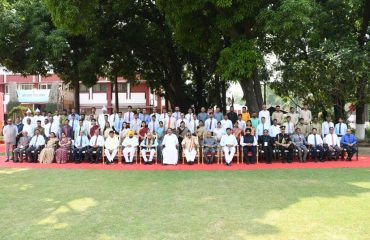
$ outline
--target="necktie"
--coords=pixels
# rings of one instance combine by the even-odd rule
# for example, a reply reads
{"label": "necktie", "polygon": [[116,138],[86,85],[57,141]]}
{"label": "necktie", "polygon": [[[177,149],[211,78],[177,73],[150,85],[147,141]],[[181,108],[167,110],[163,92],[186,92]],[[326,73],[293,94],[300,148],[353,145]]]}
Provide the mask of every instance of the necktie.
{"label": "necktie", "polygon": [[341,123],[339,123],[339,134],[341,134]]}
{"label": "necktie", "polygon": [[155,122],[152,123],[153,127],[153,131],[152,129],[153,133],[155,133]]}
{"label": "necktie", "polygon": [[334,145],[334,139],[333,134],[331,134],[332,144],[333,147]]}
{"label": "necktie", "polygon": [[74,120],[72,120],[72,132],[74,128]]}
{"label": "necktie", "polygon": [[212,119],[211,117],[210,125],[209,129],[211,130],[212,126]]}
{"label": "necktie", "polygon": [[121,120],[119,120],[118,129],[119,130],[121,130]]}
{"label": "necktie", "polygon": [[194,134],[196,131],[196,124],[195,120],[193,121],[194,127]]}
{"label": "necktie", "polygon": [[265,129],[265,128],[263,123],[263,127],[262,131],[266,130]]}
{"label": "necktie", "polygon": [[49,136],[51,132],[51,127],[52,125],[50,123],[49,132]]}
{"label": "necktie", "polygon": [[315,134],[314,136],[314,143],[316,147],[317,145],[317,139]]}
{"label": "necktie", "polygon": [[116,114],[114,114],[113,125],[114,127],[115,124]]}
{"label": "necktie", "polygon": [[301,141],[302,140],[300,135],[299,137],[299,141]]}
{"label": "necktie", "polygon": [[170,127],[171,119],[169,116],[168,121],[168,128],[167,129],[171,128]]}
{"label": "necktie", "polygon": [[128,112],[129,118],[129,123],[130,121],[130,112]]}
{"label": "necktie", "polygon": [[82,145],[82,136],[80,136],[80,140],[79,147],[83,146]]}

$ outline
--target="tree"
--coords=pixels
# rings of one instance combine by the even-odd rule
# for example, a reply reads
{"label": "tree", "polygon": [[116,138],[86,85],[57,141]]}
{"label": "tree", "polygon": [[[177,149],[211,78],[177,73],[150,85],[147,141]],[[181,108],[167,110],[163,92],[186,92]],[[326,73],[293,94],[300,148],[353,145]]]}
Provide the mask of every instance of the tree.
{"label": "tree", "polygon": [[72,36],[62,29],[57,29],[52,22],[51,17],[41,0],[27,0],[25,1],[3,1],[0,5],[1,10],[0,15],[0,21],[3,25],[0,29],[0,64],[4,66],[9,70],[25,75],[34,74],[47,75],[52,71],[60,76],[65,83],[71,83],[74,88],[75,94],[75,108],[79,112],[79,83],[82,82],[88,86],[95,84],[97,79],[96,68],[98,61],[93,52],[91,47],[92,43],[80,36]]}
{"label": "tree", "polygon": [[[365,32],[369,33],[368,26],[368,20],[369,11],[365,11],[367,2],[358,0],[348,1],[337,0],[325,1],[315,1],[302,0],[298,1],[286,0],[273,5],[262,14],[259,20],[266,28],[266,37],[261,40],[261,45],[266,53],[274,53],[278,60],[275,70],[281,71],[281,79],[272,85],[279,94],[302,98],[306,101],[320,107],[323,113],[330,111],[333,105],[335,118],[345,117],[344,105],[348,102],[356,102],[359,108],[365,104],[366,100],[364,93],[368,92],[369,60],[369,47],[366,39],[362,37],[362,43],[359,42],[360,36],[364,36]],[[361,118],[362,112],[358,111],[356,116]],[[363,17],[362,14],[367,15],[367,20]]]}
{"label": "tree", "polygon": [[257,25],[257,19],[261,10],[265,8],[269,5],[269,1],[203,1],[201,0],[187,1],[178,0],[170,1],[161,0],[157,2],[174,32],[176,40],[180,42],[187,50],[201,54],[209,58],[216,57],[217,61],[216,73],[225,81],[236,81],[241,84],[246,102],[251,111],[258,111],[262,104],[262,95],[260,82],[261,78],[259,69],[262,69],[264,65],[263,56],[256,41],[263,32],[261,27]]}

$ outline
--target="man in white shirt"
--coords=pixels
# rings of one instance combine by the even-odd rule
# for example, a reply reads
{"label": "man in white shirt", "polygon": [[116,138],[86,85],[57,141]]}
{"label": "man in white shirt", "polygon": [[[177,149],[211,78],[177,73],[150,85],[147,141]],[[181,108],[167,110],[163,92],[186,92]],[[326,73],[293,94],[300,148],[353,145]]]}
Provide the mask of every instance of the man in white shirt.
{"label": "man in white shirt", "polygon": [[167,111],[168,110],[164,108],[163,107],[162,112],[160,115],[159,121],[165,122],[164,121],[168,116]]}
{"label": "man in white shirt", "polygon": [[196,134],[197,127],[199,126],[199,119],[198,121],[197,116],[196,114],[192,114],[192,118],[188,125],[188,129],[190,130],[193,135]]}
{"label": "man in white shirt", "polygon": [[104,145],[104,137],[100,135],[99,136],[100,130],[98,129],[96,129],[94,135],[91,137],[89,145],[90,147],[87,151],[87,155],[89,159],[90,163],[96,163],[96,165],[101,158],[102,156],[102,149]]}
{"label": "man in white shirt", "polygon": [[335,158],[338,159],[341,151],[340,142],[338,136],[334,133],[334,129],[335,128],[331,127],[329,129],[329,134],[326,135],[324,139],[324,144],[325,142],[328,146],[328,156],[331,157],[335,151]]}
{"label": "man in white shirt", "polygon": [[[153,107],[153,112],[154,113],[150,114],[150,120],[154,114],[155,117],[156,115],[156,119],[157,121],[160,117],[160,115],[157,111],[157,108],[155,107]],[[146,123],[148,123],[147,120]]]}
{"label": "man in white shirt", "polygon": [[101,131],[104,131],[105,123],[108,119],[108,117],[107,110],[105,106],[103,106],[102,110],[102,114],[99,114],[98,118],[98,122],[97,120],[99,127],[100,125]]}
{"label": "man in white shirt", "polygon": [[232,130],[233,126],[232,121],[228,119],[228,115],[226,114],[225,113],[224,118],[221,122],[222,126],[225,131],[225,133],[227,128],[231,128]]}
{"label": "man in white shirt", "polygon": [[191,122],[193,119],[193,109],[192,108],[188,108],[188,112],[185,116],[185,120],[186,118],[188,122]]}
{"label": "man in white shirt", "polygon": [[188,127],[188,123],[189,123],[185,117],[184,113],[180,113],[180,117],[176,122],[176,130],[179,126],[180,127],[181,122],[184,122],[185,123],[185,127]]}
{"label": "man in white shirt", "polygon": [[119,133],[119,130],[117,130],[119,121],[119,115],[116,110],[117,109],[113,109],[113,113],[109,116],[109,120],[108,120],[110,124],[110,125],[114,131]]}
{"label": "man in white shirt", "polygon": [[[9,118],[7,121],[7,125],[3,127],[3,133],[5,145],[6,159],[5,163],[6,162],[8,162],[10,157],[10,153],[14,151],[14,146],[16,143],[16,138],[18,134],[18,130],[16,126],[13,124],[12,119]],[[12,149],[10,152],[10,148]],[[13,160],[14,162],[14,159]]]}
{"label": "man in white shirt", "polygon": [[115,135],[113,130],[111,130],[110,132],[109,130],[109,135],[106,140],[105,143],[105,147],[104,152],[107,159],[106,164],[112,164],[115,157],[117,153],[119,145],[119,141],[117,137]]}
{"label": "man in white shirt", "polygon": [[312,152],[312,155],[314,159],[314,161],[317,161],[317,153],[319,150],[319,161],[323,162],[324,160],[323,158],[325,150],[323,146],[323,141],[320,135],[318,134],[317,133],[317,129],[315,128],[312,129],[312,134],[309,135],[307,140],[308,144],[313,148],[311,148]]}
{"label": "man in white shirt", "polygon": [[34,134],[35,126],[36,125],[32,125],[32,121],[31,118],[27,118],[27,120],[25,124],[24,123],[23,131],[27,131],[28,135],[28,136],[32,138]]}
{"label": "man in white shirt", "polygon": [[42,125],[43,126],[44,126],[45,118],[44,116],[40,115],[41,111],[37,108],[35,112],[35,116],[33,118],[33,122],[36,123],[38,122],[36,121],[41,121]]}
{"label": "man in white shirt", "polygon": [[72,135],[72,139],[74,139],[75,135],[76,128],[78,127],[79,123],[79,122],[77,119],[76,121],[75,114],[71,114],[71,119],[69,123],[70,127],[71,126],[72,133],[71,137]]}
{"label": "man in white shirt", "polygon": [[232,134],[232,130],[231,128],[227,128],[227,134],[222,137],[220,143],[220,145],[223,149],[225,160],[227,166],[231,166],[231,163],[235,153],[236,149],[236,147],[238,144],[236,137]]}
{"label": "man in white shirt", "polygon": [[137,133],[138,133],[139,130],[141,126],[142,121],[140,121],[139,117],[138,119],[138,114],[136,113],[135,112],[133,116],[135,117],[131,120],[130,125],[130,129]]}
{"label": "man in white shirt", "polygon": [[36,129],[28,147],[25,152],[26,154],[26,160],[28,163],[30,158],[30,162],[37,162],[37,159],[42,147],[45,145],[45,139],[43,135],[41,135],[39,130],[37,129]]}
{"label": "man in white shirt", "polygon": [[322,135],[324,139],[326,135],[329,134],[329,130],[330,128],[334,128],[334,124],[331,120],[331,116],[328,115],[326,118],[326,122],[325,120],[322,124]]}
{"label": "man in white shirt", "polygon": [[340,118],[339,117],[338,122],[335,126],[335,134],[339,137],[339,141],[340,140],[342,136],[346,134],[347,128],[347,124],[343,122],[343,120],[344,119]]}
{"label": "man in white shirt", "polygon": [[295,123],[291,120],[291,116],[287,115],[289,116],[286,117],[287,121],[284,125],[286,129],[287,134],[290,135],[294,134],[295,127]]}
{"label": "man in white shirt", "polygon": [[226,136],[226,131],[222,126],[221,122],[219,122],[218,121],[217,126],[213,131],[213,137],[215,137],[218,144],[219,142],[220,144],[221,139],[225,134]]}
{"label": "man in white shirt", "polygon": [[217,126],[217,121],[213,116],[213,112],[210,112],[209,115],[208,119],[206,119],[205,123],[205,127],[206,131],[214,133],[213,132],[213,131]]}
{"label": "man in white shirt", "polygon": [[29,108],[26,112],[26,116],[23,118],[22,122],[25,126],[29,118],[31,120],[30,124],[33,125],[34,125],[34,127],[36,126],[36,122],[33,122],[33,118],[32,113],[30,109]]}
{"label": "man in white shirt", "polygon": [[180,109],[177,105],[175,108],[175,112],[173,112],[173,116],[176,120],[177,123],[177,120],[179,120],[181,114]]}
{"label": "man in white shirt", "polygon": [[159,126],[159,121],[158,123],[156,115],[152,115],[151,118],[151,120],[148,124],[147,122],[149,130],[149,131],[154,134],[155,134],[157,126],[158,128]]}
{"label": "man in white shirt", "polygon": [[76,164],[80,164],[83,157],[83,152],[86,151],[89,146],[89,141],[87,137],[82,130],[81,132],[80,130],[79,134],[78,138],[77,136],[74,142],[73,157]]}
{"label": "man in white shirt", "polygon": [[[271,125],[269,130],[269,134],[273,139],[277,136],[276,135],[280,133],[280,127],[281,126],[277,125],[277,121],[275,118],[273,121],[273,125]],[[263,135],[263,131],[262,129],[262,133]]]}
{"label": "man in white shirt", "polygon": [[134,131],[132,130],[131,129],[128,133],[128,137],[126,137],[122,143],[123,148],[124,146],[123,153],[125,159],[125,163],[133,164],[133,159],[135,155],[137,148],[139,144],[138,139],[135,135],[134,137]]}
{"label": "man in white shirt", "polygon": [[242,114],[238,114],[238,118],[237,122],[238,124],[238,128],[242,129],[242,132],[244,132],[246,127],[246,123],[243,119],[242,121]]}
{"label": "man in white shirt", "polygon": [[[271,125],[267,122],[266,121],[264,116],[263,118],[262,116],[261,121],[257,127],[256,132],[256,136],[258,137],[263,135],[264,130],[269,130],[270,126]],[[276,137],[275,135],[274,137]]]}
{"label": "man in white shirt", "polygon": [[[271,123],[270,113],[267,109],[267,107],[264,103],[262,106],[262,110],[259,112],[259,116],[258,117],[260,122],[262,121],[262,117],[266,118],[265,119],[265,123],[266,123],[270,125]],[[263,133],[262,131],[262,133],[261,136]]]}
{"label": "man in white shirt", "polygon": [[176,119],[172,116],[172,112],[171,109],[168,113],[168,117],[164,119],[163,125],[166,132],[169,129],[175,129],[176,127]]}
{"label": "man in white shirt", "polygon": [[304,107],[300,112],[299,118],[303,118],[304,120],[304,124],[308,125],[310,124],[312,119],[312,115],[310,110],[308,110],[308,105],[306,104],[304,104]]}

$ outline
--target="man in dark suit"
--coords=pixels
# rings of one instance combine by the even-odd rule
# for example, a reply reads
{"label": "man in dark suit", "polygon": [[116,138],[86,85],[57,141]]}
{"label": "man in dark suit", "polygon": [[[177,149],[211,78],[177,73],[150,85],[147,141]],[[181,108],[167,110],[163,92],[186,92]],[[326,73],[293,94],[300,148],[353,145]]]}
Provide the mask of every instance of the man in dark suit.
{"label": "man in dark suit", "polygon": [[263,135],[259,136],[258,139],[258,144],[261,145],[262,150],[264,153],[264,157],[266,160],[267,164],[271,164],[272,163],[273,151],[273,140],[271,136],[269,136],[269,132],[266,128],[263,132]]}
{"label": "man in dark suit", "polygon": [[[247,163],[252,164],[256,163],[257,142],[257,139],[252,135],[251,134],[251,128],[246,128],[245,133],[245,135],[241,137],[240,141],[240,145],[243,147],[244,161]],[[248,155],[249,151],[252,154]]]}

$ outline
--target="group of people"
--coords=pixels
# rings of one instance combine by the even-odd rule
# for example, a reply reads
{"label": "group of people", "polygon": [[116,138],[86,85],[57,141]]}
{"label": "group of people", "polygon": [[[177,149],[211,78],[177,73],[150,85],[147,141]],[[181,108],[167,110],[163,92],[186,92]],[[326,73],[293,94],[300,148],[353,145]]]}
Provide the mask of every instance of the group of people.
{"label": "group of people", "polygon": [[213,163],[216,156],[221,148],[225,164],[230,166],[234,158],[236,151],[243,151],[245,163],[255,164],[258,146],[267,163],[271,163],[274,153],[277,158],[281,157],[283,162],[292,162],[294,152],[296,151],[300,161],[305,162],[310,151],[314,160],[322,161],[331,157],[337,158],[345,149],[347,153],[347,160],[351,160],[357,149],[357,140],[341,118],[335,126],[329,115],[323,123],[319,123],[318,117],[313,117],[306,104],[298,115],[293,108],[285,115],[277,105],[275,110],[271,115],[264,104],[260,113],[250,113],[247,107],[243,107],[241,113],[237,115],[232,106],[227,114],[223,114],[219,107],[207,109],[203,107],[197,115],[191,107],[185,113],[181,112],[179,107],[175,107],[174,111],[163,109],[160,114],[155,107],[150,114],[146,109],[138,109],[134,112],[130,105],[125,113],[113,111],[112,115],[107,113],[107,109],[103,106],[101,114],[97,114],[94,106],[88,115],[83,111],[79,114],[73,109],[68,113],[65,109],[61,114],[57,111],[42,114],[38,108],[33,115],[29,109],[23,119],[17,117],[14,124],[10,118],[3,130],[6,149],[6,161],[23,162],[21,161],[48,163],[55,161],[59,163],[66,163],[71,156],[76,164],[80,163],[87,158],[90,163],[97,163],[103,159],[107,164],[111,164],[121,149],[126,163],[131,164],[139,154],[146,165],[153,162],[154,157],[164,164],[177,164],[179,159],[184,157],[188,164],[193,164],[197,156],[202,156],[207,164]]}

